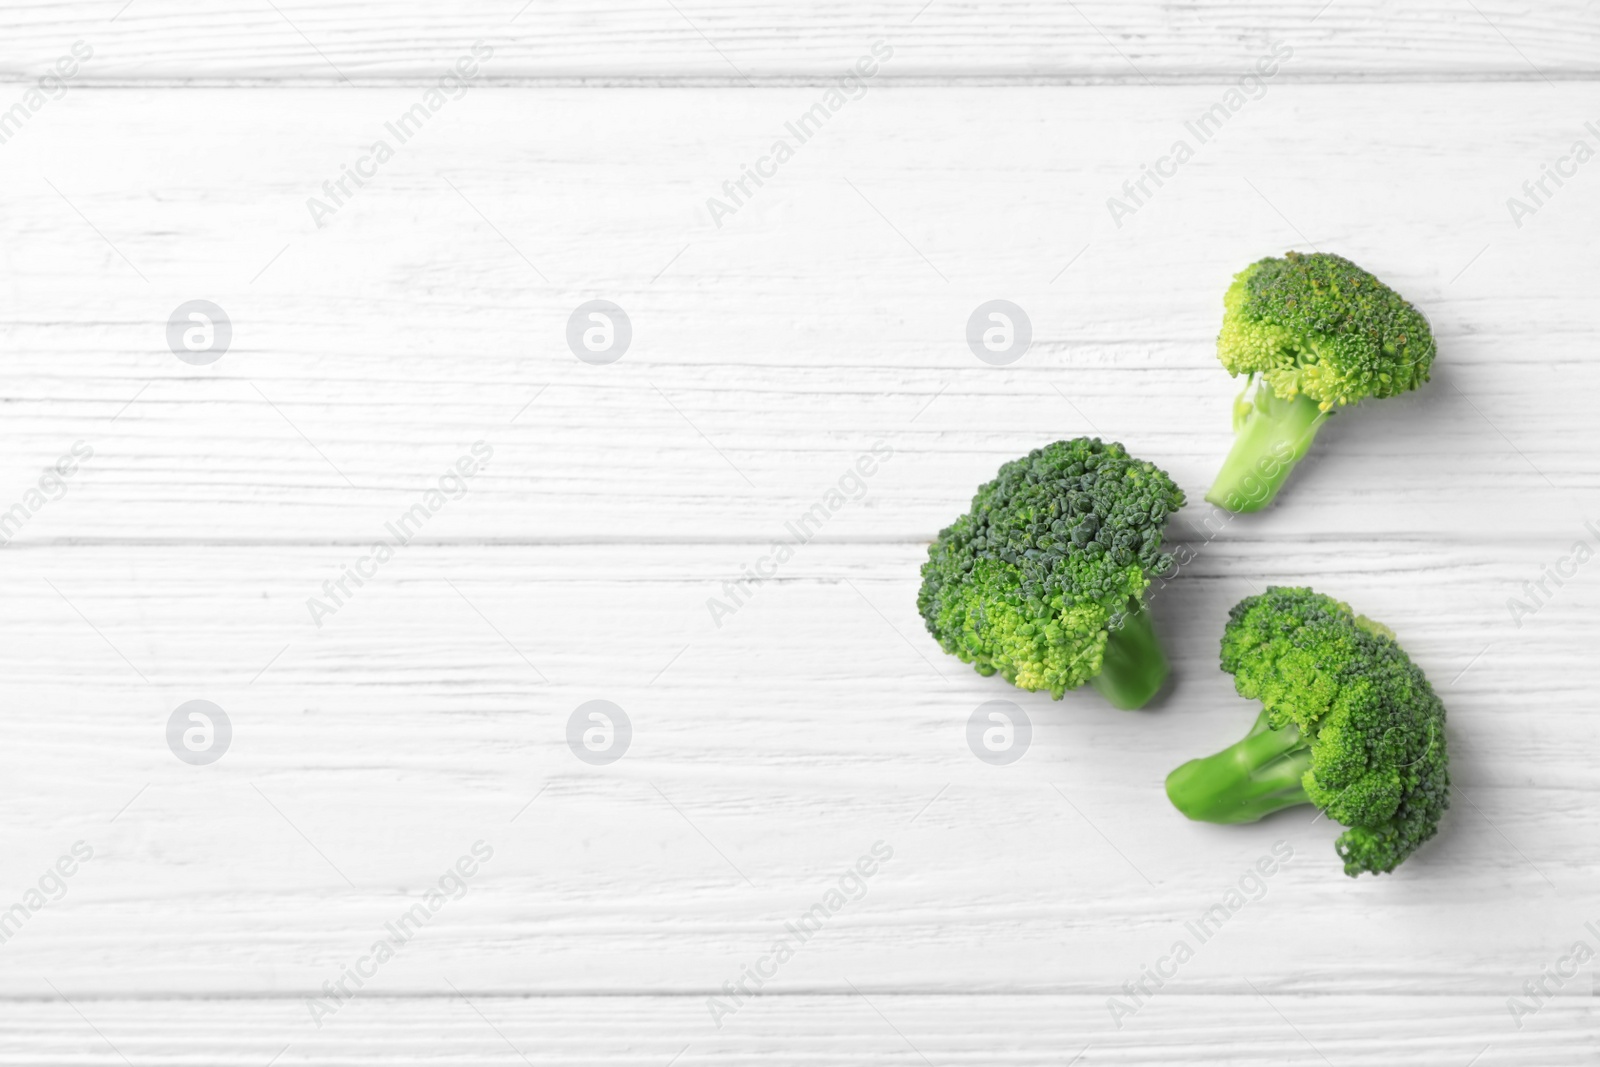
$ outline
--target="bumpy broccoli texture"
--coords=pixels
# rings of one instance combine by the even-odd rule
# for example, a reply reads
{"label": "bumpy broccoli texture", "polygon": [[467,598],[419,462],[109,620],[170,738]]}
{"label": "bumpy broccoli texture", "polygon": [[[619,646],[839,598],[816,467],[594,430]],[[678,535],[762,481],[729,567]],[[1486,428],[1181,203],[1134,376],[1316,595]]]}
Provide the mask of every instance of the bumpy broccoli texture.
{"label": "bumpy broccoli texture", "polygon": [[1116,706],[1141,707],[1159,690],[1168,670],[1142,601],[1151,575],[1171,568],[1171,558],[1162,552],[1163,529],[1168,517],[1184,504],[1184,494],[1162,469],[1130,456],[1122,445],[1081,438],[1050,444],[1002,466],[995,479],[978,489],[969,511],[940,533],[923,568],[918,607],[928,629],[944,649],[986,676],[997,673],[1020,689],[1049,692],[1056,698],[1090,681]]}
{"label": "bumpy broccoli texture", "polygon": [[1427,320],[1407,301],[1371,274],[1341,256],[1326,253],[1304,254],[1290,251],[1282,258],[1264,258],[1239,273],[1224,297],[1225,316],[1218,342],[1218,357],[1230,375],[1259,374],[1282,400],[1304,394],[1326,410],[1370,397],[1385,398],[1413,389],[1427,381],[1436,348]]}
{"label": "bumpy broccoli texture", "polygon": [[1272,588],[1233,607],[1222,641],[1221,667],[1233,675],[1239,695],[1261,701],[1263,709],[1247,737],[1217,754],[1184,764],[1169,775],[1166,789],[1175,806],[1192,819],[1226,823],[1254,821],[1281,808],[1310,802],[1347,827],[1335,844],[1347,874],[1390,872],[1433,836],[1450,799],[1444,707],[1420,669],[1410,660],[1387,627],[1355,614],[1348,605],[1305,588]]}
{"label": "bumpy broccoli texture", "polygon": [[1417,388],[1427,381],[1437,348],[1426,318],[1401,296],[1362,268],[1336,254],[1288,252],[1283,258],[1264,258],[1239,273],[1224,296],[1224,320],[1218,340],[1218,358],[1231,375],[1247,374],[1246,395],[1258,380],[1253,399],[1241,394],[1234,416],[1236,443],[1207,499],[1232,511],[1255,511],[1269,503],[1332,410],[1370,398],[1388,398]]}

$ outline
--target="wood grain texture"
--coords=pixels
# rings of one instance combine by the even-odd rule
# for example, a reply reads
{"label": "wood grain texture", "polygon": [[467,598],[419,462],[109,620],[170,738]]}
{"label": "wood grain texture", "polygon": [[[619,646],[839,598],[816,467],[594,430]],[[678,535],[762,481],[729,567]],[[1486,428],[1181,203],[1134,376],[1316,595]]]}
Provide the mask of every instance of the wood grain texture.
{"label": "wood grain texture", "polygon": [[0,1063],[31,1067],[77,1067],[202,1061],[224,1067],[337,1063],[402,1067],[481,1064],[594,1065],[728,1064],[831,1065],[932,1063],[941,1067],[993,1063],[1043,1067],[1075,1062],[1086,1067],[1204,1061],[1230,1067],[1380,1063],[1414,1067],[1476,1063],[1493,1067],[1565,1067],[1592,1064],[1597,1021],[1592,1003],[1576,998],[1549,1008],[1510,1040],[1495,1027],[1498,1002],[1482,997],[1356,996],[1161,996],[1120,1031],[1109,1025],[1101,998],[1065,996],[926,997],[877,994],[761,998],[716,1030],[700,998],[499,998],[462,986],[461,995],[424,999],[363,997],[318,1031],[294,1001],[110,1001],[9,1005],[0,1011]]}
{"label": "wood grain texture", "polygon": [[[348,549],[118,546],[30,549],[7,554],[4,671],[17,714],[0,740],[18,890],[75,839],[97,849],[68,894],[7,943],[6,994],[35,993],[44,977],[93,995],[268,992],[303,996],[340,972],[480,837],[497,851],[481,878],[381,975],[385,992],[439,992],[438,973],[467,973],[483,992],[701,992],[739,974],[877,840],[896,855],[771,991],[877,990],[1111,993],[1153,961],[1281,839],[1296,855],[1181,974],[1173,989],[1191,992],[1453,992],[1509,997],[1586,933],[1600,870],[1589,827],[1600,804],[1590,767],[1595,668],[1585,652],[1598,593],[1576,582],[1519,631],[1505,618],[1501,591],[1522,573],[1498,547],[1412,542],[1266,543],[1217,538],[1152,601],[1178,678],[1172,694],[1144,714],[1116,713],[1087,690],[1056,703],[982,678],[938,652],[914,614],[918,546],[812,544],[718,628],[704,603],[758,546],[412,547],[318,629],[303,602],[349,559]],[[1171,811],[1160,789],[1168,769],[1241,736],[1254,714],[1214,664],[1225,609],[1257,584],[1310,580],[1395,627],[1448,702],[1456,799],[1440,838],[1391,877],[1353,881],[1339,874],[1329,821],[1291,812],[1248,828],[1196,827]],[[174,761],[162,733],[171,710],[194,697],[217,701],[234,721],[234,747],[212,768]],[[984,700],[1015,699],[1036,726],[1033,747],[1012,767],[987,767],[966,748],[966,720]],[[616,701],[635,727],[627,756],[607,768],[586,767],[565,747],[568,716],[595,697]]]}
{"label": "wood grain texture", "polygon": [[1592,5],[1570,0],[1533,5],[1494,0],[1471,4],[1429,0],[1292,0],[1188,4],[1091,0],[1070,4],[1015,0],[981,4],[958,0],[789,4],[760,0],[698,0],[686,3],[519,0],[461,5],[361,0],[259,4],[228,0],[198,9],[179,0],[137,0],[127,5],[12,5],[0,17],[0,36],[9,42],[4,73],[20,81],[38,77],[78,38],[96,50],[83,76],[94,81],[190,83],[293,81],[347,85],[431,79],[450,68],[475,40],[487,40],[498,50],[488,76],[501,81],[620,83],[683,80],[732,84],[826,79],[850,68],[876,38],[894,42],[897,53],[888,76],[926,81],[995,80],[1113,81],[1143,84],[1173,79],[1214,80],[1252,67],[1270,39],[1289,40],[1298,52],[1293,78],[1492,78],[1533,80],[1591,75],[1596,71],[1600,24]]}
{"label": "wood grain texture", "polygon": [[[1380,272],[1426,310],[1441,340],[1435,380],[1420,394],[1343,414],[1323,435],[1282,510],[1238,525],[1262,535],[1483,534],[1566,547],[1599,483],[1587,397],[1600,388],[1589,239],[1600,210],[1587,169],[1517,227],[1505,201],[1585,130],[1582,93],[1537,86],[1278,86],[1241,113],[1119,228],[1105,206],[1217,96],[1216,88],[881,90],[851,105],[719,228],[705,203],[816,97],[814,91],[485,91],[451,104],[319,230],[306,207],[416,95],[409,91],[125,91],[71,95],[10,143],[0,187],[12,209],[0,224],[8,443],[0,468],[13,499],[77,439],[96,450],[65,498],[29,520],[17,540],[370,541],[480,439],[496,454],[467,497],[429,522],[426,540],[536,541],[766,539],[815,503],[878,440],[895,450],[863,501],[830,520],[829,538],[927,540],[1004,461],[1055,437],[1098,432],[1167,467],[1198,502],[1227,449],[1234,382],[1213,356],[1221,294],[1235,269],[1289,246],[1335,248]],[[219,302],[235,323],[233,349],[208,368],[180,363],[167,348],[164,323],[176,305],[199,296]],[[967,315],[998,295],[1030,311],[1035,347],[1009,367],[982,365],[964,343]],[[568,316],[595,296],[627,308],[636,339],[619,363],[591,367],[566,348]],[[114,171],[96,160],[112,124],[128,135]],[[208,130],[199,153],[177,129]]]}
{"label": "wood grain texture", "polygon": [[[1532,1016],[1511,1011],[1597,927],[1595,575],[1545,576],[1590,530],[1596,507],[1594,165],[1525,192],[1595,129],[1596,12],[1583,3],[879,4],[218,4],[8,6],[0,123],[0,696],[0,1064],[506,1063],[1517,1064],[1592,1064],[1600,1038],[1588,961]],[[1056,702],[983,679],[937,650],[913,610],[923,546],[1002,462],[1055,438],[1095,432],[1163,464],[1198,502],[1228,445],[1232,383],[1213,358],[1221,292],[1235,269],[1291,246],[1339,251],[1379,272],[1427,312],[1441,343],[1434,381],[1419,395],[1340,415],[1271,513],[1230,520],[1194,503],[1169,529],[1188,562],[1153,597],[1176,682],[1151,710],[1116,713],[1087,691]],[[1168,769],[1237,738],[1253,716],[1215,664],[1226,608],[1259,587],[1310,582],[1394,627],[1446,700],[1456,797],[1438,838],[1389,878],[1343,878],[1328,820],[1293,811],[1247,828],[1187,824],[1161,796]],[[880,38],[895,54],[755,191],[725,192]],[[1034,347],[1009,367],[983,366],[963,340],[969,314],[997,296],[1028,310]],[[479,442],[472,478],[359,587],[329,590]],[[580,363],[564,339],[574,308],[601,297],[627,308],[635,339],[614,365]],[[844,903],[720,1029],[710,1007],[833,889]],[[179,763],[164,736],[173,709],[194,698],[220,704],[236,732],[216,765]],[[227,310],[233,347],[209,367],[179,362],[165,337],[172,309],[200,297]],[[993,768],[968,750],[968,717],[995,697],[1025,709],[1034,737],[1020,762]],[[600,698],[626,709],[633,741],[612,765],[582,763],[567,742],[574,709]],[[437,911],[319,1028],[307,1000],[321,998],[438,888]],[[828,518],[768,582],[729,592],[819,502]],[[494,49],[473,89],[429,100],[426,89],[480,38]],[[1232,111],[1226,93],[1275,40],[1294,52]],[[1195,952],[1145,1005],[1127,989],[1183,940]],[[79,39],[95,51],[65,88],[32,84]],[[1128,191],[1181,137],[1196,152],[1159,188]],[[328,190],[382,138],[393,150],[358,189]],[[1202,939],[1191,926],[1235,889],[1250,899]],[[875,847],[890,851],[857,893],[844,874]],[[494,853],[459,881],[442,879],[479,841]],[[58,883],[48,872],[79,841],[94,854]],[[389,127],[421,101],[428,119],[403,140]],[[1509,602],[1543,579],[1539,610],[1519,618]],[[1231,116],[1203,141],[1191,125],[1218,104]]]}

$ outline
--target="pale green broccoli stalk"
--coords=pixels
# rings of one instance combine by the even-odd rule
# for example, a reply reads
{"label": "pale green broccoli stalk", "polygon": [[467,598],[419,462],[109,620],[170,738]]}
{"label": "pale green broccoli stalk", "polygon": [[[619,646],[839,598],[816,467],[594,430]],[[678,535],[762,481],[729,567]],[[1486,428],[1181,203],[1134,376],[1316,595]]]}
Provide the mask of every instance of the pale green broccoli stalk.
{"label": "pale green broccoli stalk", "polygon": [[1218,357],[1231,376],[1249,375],[1234,411],[1235,443],[1206,499],[1233,512],[1254,512],[1270,504],[1295,465],[1307,453],[1319,428],[1335,410],[1372,397],[1383,399],[1417,388],[1426,381],[1437,349],[1426,318],[1402,297],[1365,270],[1335,254],[1287,252],[1284,258],[1263,258],[1238,274],[1224,297],[1225,314],[1218,342]]}
{"label": "pale green broccoli stalk", "polygon": [[1444,706],[1386,627],[1353,613],[1350,606],[1306,588],[1273,588],[1234,606],[1222,640],[1221,664],[1242,696],[1260,700],[1263,709],[1246,737],[1216,754],[1186,763],[1169,774],[1165,787],[1174,806],[1191,819],[1219,823],[1252,822],[1286,807],[1312,803],[1348,828],[1335,843],[1347,874],[1390,872],[1433,835],[1450,799]]}
{"label": "pale green broccoli stalk", "polygon": [[1083,438],[1056,442],[1002,466],[995,479],[979,488],[969,511],[940,533],[923,568],[917,608],[942,648],[987,676],[997,673],[1020,689],[1049,692],[1056,698],[1089,682],[1119,709],[1140,708],[1158,692],[1169,670],[1142,599],[1152,574],[1169,570],[1173,561],[1161,551],[1164,523],[1184,502],[1184,494],[1163,470],[1131,457],[1121,445]]}

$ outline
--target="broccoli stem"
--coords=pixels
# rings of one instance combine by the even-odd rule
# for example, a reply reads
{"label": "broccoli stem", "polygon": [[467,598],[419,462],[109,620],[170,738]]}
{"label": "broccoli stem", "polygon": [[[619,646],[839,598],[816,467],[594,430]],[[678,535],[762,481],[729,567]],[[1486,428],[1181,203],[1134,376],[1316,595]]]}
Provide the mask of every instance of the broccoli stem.
{"label": "broccoli stem", "polygon": [[1298,461],[1306,455],[1319,428],[1329,417],[1314,401],[1301,394],[1283,401],[1264,380],[1250,402],[1240,401],[1235,421],[1236,437],[1231,450],[1205,500],[1233,512],[1246,513],[1260,510],[1270,504]]}
{"label": "broccoli stem", "polygon": [[1281,809],[1311,802],[1301,782],[1311,763],[1311,748],[1293,723],[1280,729],[1269,728],[1264,709],[1245,738],[1213,755],[1189,761],[1173,771],[1166,780],[1166,790],[1174,806],[1192,820],[1226,824],[1252,822]]}
{"label": "broccoli stem", "polygon": [[1109,632],[1100,673],[1091,679],[1091,685],[1115,707],[1125,710],[1141,709],[1160,689],[1168,676],[1168,663],[1156,636],[1150,615],[1142,601],[1133,601],[1121,626]]}

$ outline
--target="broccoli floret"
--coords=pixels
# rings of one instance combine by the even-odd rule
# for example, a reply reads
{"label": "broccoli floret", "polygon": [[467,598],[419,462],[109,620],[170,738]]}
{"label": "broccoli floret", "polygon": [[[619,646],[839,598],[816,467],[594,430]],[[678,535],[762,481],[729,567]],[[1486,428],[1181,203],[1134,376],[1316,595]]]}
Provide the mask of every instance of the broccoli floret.
{"label": "broccoli floret", "polygon": [[1162,469],[1129,456],[1122,445],[1083,438],[1050,444],[1002,466],[996,478],[978,489],[969,511],[940,533],[923,568],[917,607],[939,645],[986,676],[997,673],[1020,689],[1049,691],[1055,699],[1089,681],[1118,708],[1140,708],[1162,687],[1168,668],[1142,599],[1151,574],[1169,570],[1172,560],[1160,550],[1165,521],[1184,504],[1184,494]]}
{"label": "broccoli floret", "polygon": [[1224,320],[1218,340],[1218,357],[1231,376],[1249,376],[1234,410],[1235,443],[1206,499],[1233,512],[1254,512],[1270,503],[1297,462],[1307,453],[1318,430],[1334,410],[1373,397],[1383,399],[1417,388],[1428,379],[1436,348],[1427,320],[1411,304],[1368,272],[1336,254],[1287,252],[1284,258],[1263,258],[1238,274],[1224,297]]}
{"label": "broccoli floret", "polygon": [[1187,762],[1168,775],[1166,789],[1173,804],[1190,819],[1221,823],[1253,822],[1281,808],[1311,803],[1348,828],[1335,843],[1347,874],[1390,872],[1433,835],[1450,799],[1444,708],[1421,671],[1407,656],[1388,629],[1354,613],[1348,605],[1305,588],[1272,588],[1263,595],[1246,598],[1233,608],[1221,644],[1221,669],[1234,675],[1239,695],[1259,700],[1264,708],[1246,737],[1215,755]]}

